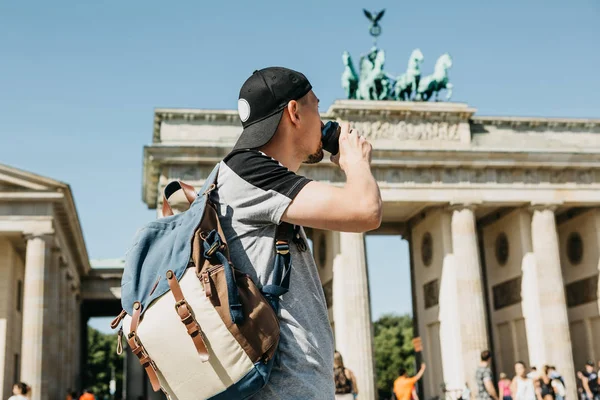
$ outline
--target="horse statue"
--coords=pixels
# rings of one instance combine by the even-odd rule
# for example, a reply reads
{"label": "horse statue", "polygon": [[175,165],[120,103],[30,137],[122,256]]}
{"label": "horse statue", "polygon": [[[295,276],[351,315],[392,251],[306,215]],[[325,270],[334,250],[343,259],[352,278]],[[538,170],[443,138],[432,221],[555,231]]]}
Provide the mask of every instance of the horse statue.
{"label": "horse statue", "polygon": [[359,82],[357,73],[355,71],[352,59],[348,51],[344,51],[342,58],[345,66],[345,68],[341,78],[342,86],[346,94],[347,99],[356,99],[357,97],[358,82]]}
{"label": "horse statue", "polygon": [[373,63],[377,49],[373,47],[368,54],[361,56],[359,63],[360,72],[359,73],[359,78],[357,94],[357,99],[364,100],[370,100],[370,87],[372,83],[369,80],[371,73],[373,69]]}
{"label": "horse statue", "polygon": [[382,49],[373,48],[369,54],[361,57],[360,66],[361,66],[360,75],[360,79],[358,85],[358,93],[357,98],[364,100],[384,100],[389,97],[390,87],[390,81],[388,77],[383,71],[385,60],[385,53]]}
{"label": "horse statue", "polygon": [[416,98],[418,100],[425,101],[429,100],[435,93],[435,101],[438,101],[439,91],[445,88],[448,92],[445,100],[449,100],[452,94],[453,85],[448,80],[448,69],[452,67],[452,59],[448,52],[439,57],[435,65],[434,72],[433,74],[425,77],[420,81],[417,89]]}
{"label": "horse statue", "polygon": [[411,100],[412,94],[418,90],[421,75],[421,71],[420,67],[425,58],[420,50],[421,49],[414,49],[411,54],[408,63],[407,69],[405,73],[397,77],[397,78],[393,87],[392,97],[396,100],[404,100],[406,101]]}

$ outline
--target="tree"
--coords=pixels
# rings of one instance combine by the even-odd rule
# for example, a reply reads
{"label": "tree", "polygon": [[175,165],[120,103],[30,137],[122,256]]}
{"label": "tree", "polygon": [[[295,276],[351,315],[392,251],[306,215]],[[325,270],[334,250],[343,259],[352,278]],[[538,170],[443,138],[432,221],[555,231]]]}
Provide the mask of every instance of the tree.
{"label": "tree", "polygon": [[106,396],[109,396],[109,386],[113,371],[115,372],[116,388],[115,398],[119,398],[122,391],[123,379],[123,355],[120,356],[116,354],[116,350],[118,338],[116,334],[104,334],[88,326],[88,348],[87,367],[85,373],[85,378],[86,388],[92,391],[96,395],[97,399],[102,399]]}
{"label": "tree", "polygon": [[398,376],[398,372],[401,367],[406,369],[410,375],[415,373],[415,354],[412,342],[413,336],[413,323],[412,318],[408,315],[401,316],[392,314],[385,314],[374,323],[374,337],[375,359],[377,388],[380,399],[389,399],[394,381]]}

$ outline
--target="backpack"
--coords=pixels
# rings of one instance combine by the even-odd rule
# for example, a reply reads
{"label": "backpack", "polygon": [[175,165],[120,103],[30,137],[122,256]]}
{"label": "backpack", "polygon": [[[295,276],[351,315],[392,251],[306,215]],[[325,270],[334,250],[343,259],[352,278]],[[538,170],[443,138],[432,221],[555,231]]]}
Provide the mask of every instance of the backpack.
{"label": "backpack", "polygon": [[[146,372],[154,391],[162,390],[170,399],[186,400],[207,399],[216,400],[249,398],[267,384],[278,350],[280,331],[278,316],[279,297],[288,291],[291,267],[288,238],[291,225],[283,224],[278,227],[274,245],[274,263],[273,282],[259,290],[250,277],[234,268],[230,260],[226,240],[220,225],[216,208],[209,196],[214,189],[219,166],[217,164],[197,196],[192,187],[178,181],[168,184],[163,194],[163,215],[169,216],[149,223],[136,233],[133,246],[128,251],[121,285],[122,311],[110,325],[114,330],[122,323],[119,333],[119,346],[124,333],[127,342]],[[171,194],[178,204],[180,213],[174,215],[168,200]],[[187,199],[190,208],[184,211],[180,199]]]}

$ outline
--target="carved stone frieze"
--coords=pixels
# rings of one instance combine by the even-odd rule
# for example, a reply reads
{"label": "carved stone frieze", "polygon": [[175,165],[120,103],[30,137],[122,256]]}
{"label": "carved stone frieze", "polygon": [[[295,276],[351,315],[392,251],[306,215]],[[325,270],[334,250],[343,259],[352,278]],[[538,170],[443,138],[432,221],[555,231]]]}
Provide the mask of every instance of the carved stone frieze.
{"label": "carved stone frieze", "polygon": [[368,139],[375,140],[382,139],[405,140],[432,140],[455,141],[460,141],[460,122],[411,120],[407,120],[391,119],[393,120],[363,121],[351,121],[352,127]]}

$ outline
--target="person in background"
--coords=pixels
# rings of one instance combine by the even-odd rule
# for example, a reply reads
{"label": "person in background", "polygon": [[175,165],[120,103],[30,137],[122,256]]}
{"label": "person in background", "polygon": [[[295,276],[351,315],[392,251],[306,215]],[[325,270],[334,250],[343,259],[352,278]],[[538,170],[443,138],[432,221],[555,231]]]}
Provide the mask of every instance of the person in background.
{"label": "person in background", "polygon": [[470,400],[471,398],[471,391],[469,387],[467,382],[466,381],[461,395],[463,400]]}
{"label": "person in background", "polygon": [[413,395],[413,391],[415,384],[423,375],[427,366],[422,362],[420,369],[416,375],[412,377],[408,377],[406,369],[400,367],[399,373],[399,377],[395,381],[393,387],[393,391],[395,395],[397,400],[411,400]]}
{"label": "person in background", "polygon": [[536,389],[536,393],[538,400],[555,400],[555,393],[554,388],[552,384],[552,380],[549,375],[550,367],[547,365],[543,367],[542,372],[539,377],[535,382]]}
{"label": "person in background", "polygon": [[341,354],[337,351],[334,352],[334,369],[335,391],[335,400],[353,400],[358,394],[358,388],[355,376],[351,370],[345,368]]}
{"label": "person in background", "polygon": [[478,388],[477,399],[480,400],[498,400],[498,396],[495,389],[492,377],[492,373],[490,367],[492,356],[490,350],[485,350],[481,352],[480,359],[480,364],[476,371],[476,380]]}
{"label": "person in background", "polygon": [[515,376],[512,381],[511,387],[511,391],[513,400],[536,400],[536,394],[533,380],[528,377],[526,365],[523,361],[518,361],[515,365]]}
{"label": "person in background", "polygon": [[595,370],[593,361],[588,361],[585,366],[585,369],[583,373],[581,371],[577,373],[577,377],[581,380],[585,395],[587,400],[600,400],[599,383],[599,378],[598,374]]}
{"label": "person in background", "polygon": [[510,388],[511,382],[508,378],[506,373],[502,372],[499,377],[500,378],[498,384],[498,393],[500,397],[504,400],[512,400],[512,397]]}
{"label": "person in background", "polygon": [[530,371],[527,375],[528,378],[533,380],[535,381],[539,376],[536,366],[532,366],[530,369]]}
{"label": "person in background", "polygon": [[79,399],[80,400],[95,400],[95,397],[93,393],[89,389],[85,389]]}
{"label": "person in background", "polygon": [[555,395],[556,400],[564,400],[566,393],[566,389],[563,377],[556,370],[555,366],[550,366],[549,376],[552,380],[552,385],[554,389]]}
{"label": "person in background", "polygon": [[18,382],[13,385],[13,389],[12,390],[13,396],[9,397],[9,399],[7,400],[28,400],[27,395],[30,389],[28,385],[26,383],[22,382]]}

